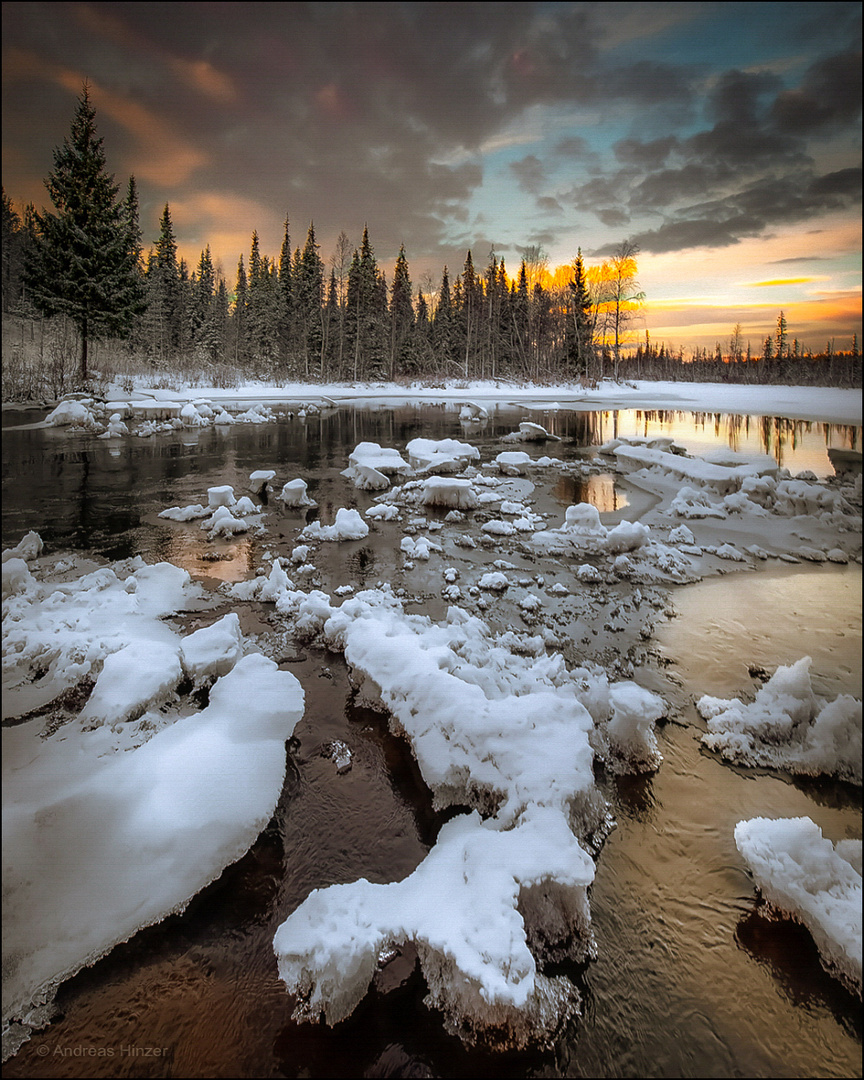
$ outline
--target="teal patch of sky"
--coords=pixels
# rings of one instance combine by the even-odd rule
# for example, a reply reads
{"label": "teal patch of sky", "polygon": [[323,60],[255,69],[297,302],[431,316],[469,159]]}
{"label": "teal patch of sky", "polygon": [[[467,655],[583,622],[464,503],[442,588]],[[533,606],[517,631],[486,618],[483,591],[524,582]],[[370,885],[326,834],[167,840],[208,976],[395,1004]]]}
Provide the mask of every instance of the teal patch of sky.
{"label": "teal patch of sky", "polygon": [[[644,37],[631,39],[618,46],[612,54],[617,63],[650,59],[654,61],[702,69],[706,75],[755,68],[789,62],[789,70],[777,70],[780,77],[799,76],[819,55],[849,46],[850,9],[861,9],[859,4],[823,4],[817,5],[805,4],[736,2],[708,4],[697,17],[671,25],[655,34],[648,31]],[[813,34],[816,19],[822,32]]]}

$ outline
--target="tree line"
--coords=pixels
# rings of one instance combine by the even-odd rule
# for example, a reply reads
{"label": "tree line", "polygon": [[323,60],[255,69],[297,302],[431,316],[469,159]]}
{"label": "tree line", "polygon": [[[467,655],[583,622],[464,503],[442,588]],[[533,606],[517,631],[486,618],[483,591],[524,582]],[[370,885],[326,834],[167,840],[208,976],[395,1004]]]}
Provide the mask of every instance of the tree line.
{"label": "tree line", "polygon": [[[595,382],[602,378],[722,378],[737,381],[813,381],[817,357],[798,355],[785,338],[754,356],[737,346],[688,359],[645,341],[634,345],[633,334],[644,296],[637,281],[637,247],[625,239],[601,266],[586,267],[580,250],[570,265],[551,271],[540,249],[528,249],[514,278],[494,251],[478,270],[469,249],[460,272],[452,275],[445,266],[437,286],[428,278],[415,290],[403,246],[388,280],[377,259],[366,227],[358,249],[341,233],[327,270],[311,223],[302,246],[293,247],[287,215],[279,258],[262,253],[257,232],[253,232],[247,259],[241,255],[232,287],[214,264],[208,245],[193,268],[180,258],[168,203],[164,207],[156,240],[145,254],[134,176],[122,194],[107,170],[102,140],[96,133],[95,113],[85,84],[68,137],[54,153],[54,168],[44,183],[56,210],[39,212],[30,204],[20,216],[3,191],[2,309],[32,318],[61,320],[75,327],[79,344],[78,381],[87,383],[92,340],[119,340],[142,369],[198,377],[229,369],[242,379],[325,381],[430,378]],[[850,375],[835,364],[828,373],[843,381]]]}

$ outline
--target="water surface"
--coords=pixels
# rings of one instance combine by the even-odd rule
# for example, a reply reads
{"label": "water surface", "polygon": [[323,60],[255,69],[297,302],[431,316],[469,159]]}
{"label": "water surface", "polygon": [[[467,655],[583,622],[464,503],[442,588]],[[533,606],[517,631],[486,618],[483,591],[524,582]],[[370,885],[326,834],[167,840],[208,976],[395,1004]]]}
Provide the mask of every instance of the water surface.
{"label": "water surface", "polygon": [[[664,764],[652,777],[600,779],[618,822],[599,858],[590,904],[600,953],[595,963],[566,970],[583,990],[586,1016],[565,1031],[553,1051],[503,1055],[465,1049],[422,1003],[426,988],[410,953],[389,967],[353,1016],[336,1027],[294,1024],[272,952],[273,932],[313,889],[362,877],[382,882],[402,879],[423,859],[442,824],[405,743],[389,734],[383,717],[355,706],[343,658],[286,643],[280,662],[303,682],[308,708],[291,744],[286,784],[272,822],[248,854],[193,900],[187,911],[143,932],[64,986],[57,997],[61,1016],[5,1066],[8,1077],[111,1076],[834,1076],[861,1075],[861,1004],[822,971],[810,936],[789,923],[767,921],[731,836],[736,822],[750,816],[811,816],[832,839],[860,835],[860,791],[833,782],[795,781],[760,770],[733,769],[701,749],[693,697],[756,692],[747,667],[755,662],[769,670],[810,653],[822,693],[861,692],[860,567],[805,567],[729,575],[674,591],[678,616],[660,631],[658,648],[665,661],[636,675],[672,702],[676,718],[659,731]],[[462,426],[452,408],[407,406],[379,410],[345,409],[311,418],[110,443],[54,430],[7,431],[3,445],[4,547],[34,528],[52,553],[69,548],[114,559],[131,555],[168,559],[218,581],[247,576],[267,551],[290,547],[306,515],[275,513],[264,537],[241,537],[215,546],[226,558],[208,563],[204,535],[157,518],[164,507],[206,501],[206,487],[231,483],[239,495],[254,469],[275,468],[281,481],[302,476],[323,520],[331,521],[338,507],[372,502],[340,475],[351,449],[365,439],[401,449],[411,437],[456,437],[480,446],[484,461],[511,447],[498,440],[527,417],[561,435],[561,441],[527,449],[569,460],[617,434],[669,434],[693,451],[708,445],[782,452],[784,465],[828,475],[827,445],[860,446],[860,431],[678,414],[497,410],[485,426]],[[329,581],[396,581],[402,558],[374,544],[322,545],[315,560]],[[610,475],[583,481],[551,472],[537,502],[554,509],[593,496],[607,522],[638,512]],[[340,776],[322,750],[332,738],[347,741],[355,754],[352,770]],[[275,628],[267,605],[248,605],[242,616],[247,634],[270,634]]]}

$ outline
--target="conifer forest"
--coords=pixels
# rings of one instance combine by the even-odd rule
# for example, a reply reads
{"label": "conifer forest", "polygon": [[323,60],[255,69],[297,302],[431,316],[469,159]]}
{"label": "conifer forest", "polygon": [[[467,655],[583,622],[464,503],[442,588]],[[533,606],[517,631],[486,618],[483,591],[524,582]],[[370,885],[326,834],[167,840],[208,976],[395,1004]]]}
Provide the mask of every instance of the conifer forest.
{"label": "conifer forest", "polygon": [[287,213],[279,255],[262,252],[257,231],[230,278],[215,264],[207,245],[193,267],[180,257],[169,204],[164,205],[157,237],[147,246],[141,230],[135,177],[122,190],[109,173],[93,107],[85,85],[68,136],[54,154],[54,168],[44,184],[55,209],[38,211],[31,203],[19,213],[4,188],[2,241],[3,399],[49,397],[88,386],[93,375],[137,375],[231,386],[241,381],[493,380],[537,383],[642,379],[860,386],[858,340],[815,354],[801,347],[780,311],[775,333],[758,342],[745,341],[738,325],[714,348],[690,351],[651,341],[639,317],[645,297],[638,280],[638,246],[624,239],[602,263],[589,266],[579,249],[569,264],[551,269],[541,247],[528,248],[517,269],[491,251],[477,265],[469,249],[461,267],[443,267],[439,280],[413,281],[404,246],[389,273],[378,261],[367,227],[355,247],[343,230],[331,255],[325,260],[312,223],[299,243]]}

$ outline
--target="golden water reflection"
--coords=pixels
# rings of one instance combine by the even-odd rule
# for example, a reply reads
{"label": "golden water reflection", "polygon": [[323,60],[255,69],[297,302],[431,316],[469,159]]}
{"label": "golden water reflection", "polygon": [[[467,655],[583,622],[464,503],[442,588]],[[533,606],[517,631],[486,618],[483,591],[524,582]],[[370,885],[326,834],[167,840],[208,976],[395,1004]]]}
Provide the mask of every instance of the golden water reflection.
{"label": "golden water reflection", "polygon": [[614,476],[610,474],[599,474],[587,478],[565,475],[561,477],[552,489],[552,495],[561,504],[567,506],[577,503],[590,503],[601,513],[613,512],[627,506],[629,501],[624,493],[616,489]]}
{"label": "golden water reflection", "polygon": [[190,528],[181,528],[165,536],[158,546],[158,553],[160,558],[187,571],[194,578],[208,578],[231,583],[244,580],[253,573],[253,539],[246,535],[230,541],[208,541],[202,534],[196,535]]}

